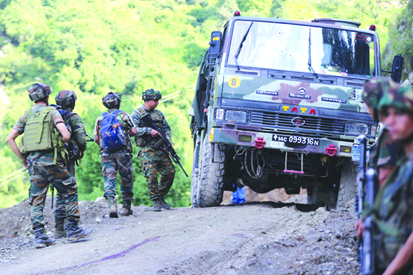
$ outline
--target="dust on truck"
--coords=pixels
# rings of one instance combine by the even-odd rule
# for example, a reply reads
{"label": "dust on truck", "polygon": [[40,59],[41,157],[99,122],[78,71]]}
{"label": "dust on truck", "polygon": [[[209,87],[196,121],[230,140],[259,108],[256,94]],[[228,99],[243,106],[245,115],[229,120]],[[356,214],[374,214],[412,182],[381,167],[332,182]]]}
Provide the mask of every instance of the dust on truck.
{"label": "dust on truck", "polygon": [[381,75],[379,41],[376,31],[358,29],[360,22],[332,19],[316,19],[311,22],[292,21],[275,18],[261,18],[234,16],[225,24],[223,32],[214,31],[211,35],[210,47],[202,61],[192,108],[193,112],[191,127],[194,143],[193,163],[191,185],[191,202],[193,207],[203,207],[221,205],[224,190],[235,191],[236,185],[244,185],[259,193],[265,193],[276,188],[285,188],[286,194],[298,194],[301,188],[307,188],[308,203],[340,207],[355,196],[357,188],[356,177],[358,148],[357,139],[358,135],[366,135],[369,144],[373,144],[380,128],[371,118],[361,97],[364,81]]}

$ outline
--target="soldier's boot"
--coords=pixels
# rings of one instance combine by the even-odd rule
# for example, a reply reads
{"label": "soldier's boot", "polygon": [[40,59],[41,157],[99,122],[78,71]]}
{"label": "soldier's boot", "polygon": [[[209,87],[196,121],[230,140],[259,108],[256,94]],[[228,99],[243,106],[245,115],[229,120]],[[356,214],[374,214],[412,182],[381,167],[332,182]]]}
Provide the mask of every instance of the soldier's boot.
{"label": "soldier's boot", "polygon": [[38,248],[43,248],[47,246],[55,244],[55,242],[56,242],[54,238],[49,238],[45,233],[45,229],[43,228],[38,228],[34,230],[35,236],[35,247]]}
{"label": "soldier's boot", "polygon": [[166,202],[163,198],[162,196],[160,199],[160,204],[161,208],[168,210],[171,209],[170,205],[167,203]]}
{"label": "soldier's boot", "polygon": [[118,218],[117,208],[117,204],[114,199],[114,197],[108,197],[108,203],[109,213],[109,217],[114,218]]}
{"label": "soldier's boot", "polygon": [[161,210],[161,208],[160,199],[156,199],[158,200],[153,200],[153,208],[152,210],[156,212],[162,211]]}
{"label": "soldier's boot", "polygon": [[55,230],[54,237],[55,239],[66,238],[67,236],[67,231],[65,230],[64,223],[66,218],[56,217],[55,215]]}
{"label": "soldier's boot", "polygon": [[133,214],[133,210],[131,208],[131,201],[123,201],[122,206],[122,207],[119,214],[123,216],[128,216]]}
{"label": "soldier's boot", "polygon": [[92,230],[88,229],[83,229],[78,226],[78,222],[69,220],[68,222],[67,229],[68,229],[67,240],[71,242],[78,241],[78,240],[86,238],[90,236],[92,232]]}

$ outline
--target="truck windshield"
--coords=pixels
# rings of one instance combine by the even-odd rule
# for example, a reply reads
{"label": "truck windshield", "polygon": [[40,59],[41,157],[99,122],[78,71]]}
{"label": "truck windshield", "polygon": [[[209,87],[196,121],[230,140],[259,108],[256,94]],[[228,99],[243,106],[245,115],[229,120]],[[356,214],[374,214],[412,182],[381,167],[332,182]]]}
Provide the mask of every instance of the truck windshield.
{"label": "truck windshield", "polygon": [[[237,62],[240,67],[252,67],[268,69],[293,71],[344,76],[369,77],[374,75],[375,56],[374,35],[361,32],[339,29],[264,22],[256,22],[251,26],[251,21],[237,20],[234,25],[229,55],[228,64],[235,66]],[[245,34],[250,26],[251,27],[243,44],[242,50],[236,59],[235,55]]]}

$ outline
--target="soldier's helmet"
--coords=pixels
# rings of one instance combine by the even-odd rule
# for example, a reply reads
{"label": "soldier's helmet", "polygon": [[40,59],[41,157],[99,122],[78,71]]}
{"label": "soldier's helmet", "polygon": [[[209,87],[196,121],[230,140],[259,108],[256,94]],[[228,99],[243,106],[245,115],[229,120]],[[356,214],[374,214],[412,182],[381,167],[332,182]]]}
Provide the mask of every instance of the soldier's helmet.
{"label": "soldier's helmet", "polygon": [[111,108],[118,107],[119,107],[120,104],[122,100],[121,98],[121,94],[117,93],[109,92],[106,96],[102,98],[102,102],[105,107],[109,109]]}
{"label": "soldier's helmet", "polygon": [[160,92],[154,89],[148,89],[142,93],[142,99],[145,101],[154,100],[158,100],[162,98],[162,96]]}
{"label": "soldier's helmet", "polygon": [[28,91],[29,97],[33,102],[36,102],[42,100],[46,98],[50,95],[52,91],[49,85],[44,83],[35,83],[30,87]]}
{"label": "soldier's helmet", "polygon": [[72,91],[68,90],[61,90],[57,95],[55,99],[56,100],[56,104],[61,106],[65,108],[69,108],[73,109],[77,98],[76,94]]}
{"label": "soldier's helmet", "polygon": [[382,97],[378,104],[378,110],[385,114],[386,108],[390,107],[394,107],[399,111],[405,113],[409,113],[413,114],[413,88],[410,86],[401,86],[403,87],[392,88],[385,92]]}
{"label": "soldier's helmet", "polygon": [[398,84],[397,84],[389,78],[383,77],[379,77],[365,82],[363,91],[362,98],[366,105],[372,109],[377,111],[378,109],[378,104],[384,93],[385,93],[390,90],[388,89],[397,88],[398,86]]}

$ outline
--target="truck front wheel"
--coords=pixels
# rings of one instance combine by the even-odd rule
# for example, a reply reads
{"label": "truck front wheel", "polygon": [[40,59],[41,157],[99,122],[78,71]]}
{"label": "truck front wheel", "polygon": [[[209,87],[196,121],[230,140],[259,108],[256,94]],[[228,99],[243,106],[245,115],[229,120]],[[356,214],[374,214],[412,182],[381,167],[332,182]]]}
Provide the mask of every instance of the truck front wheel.
{"label": "truck front wheel", "polygon": [[[211,144],[208,138],[206,137],[203,143],[202,158],[200,163],[199,174],[196,191],[196,202],[198,207],[218,206],[222,202],[223,192],[223,184],[225,168],[225,150],[221,150],[219,146]],[[213,150],[211,149],[215,146]]]}
{"label": "truck front wheel", "polygon": [[350,160],[352,159],[346,159],[341,166],[341,174],[337,206],[339,208],[345,207],[347,202],[351,200],[356,197],[357,191],[357,169],[358,165]]}

